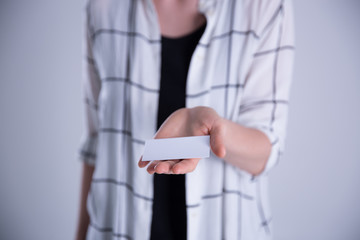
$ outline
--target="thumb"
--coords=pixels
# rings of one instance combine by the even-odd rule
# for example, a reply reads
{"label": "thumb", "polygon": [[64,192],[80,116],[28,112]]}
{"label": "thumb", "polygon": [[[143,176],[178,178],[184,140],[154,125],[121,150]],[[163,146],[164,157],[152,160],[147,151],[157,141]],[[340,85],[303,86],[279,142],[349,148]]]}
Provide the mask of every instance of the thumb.
{"label": "thumb", "polygon": [[216,156],[220,158],[224,158],[226,154],[226,150],[224,142],[225,138],[225,131],[224,127],[221,123],[219,124],[214,124],[210,131],[210,145],[211,149]]}

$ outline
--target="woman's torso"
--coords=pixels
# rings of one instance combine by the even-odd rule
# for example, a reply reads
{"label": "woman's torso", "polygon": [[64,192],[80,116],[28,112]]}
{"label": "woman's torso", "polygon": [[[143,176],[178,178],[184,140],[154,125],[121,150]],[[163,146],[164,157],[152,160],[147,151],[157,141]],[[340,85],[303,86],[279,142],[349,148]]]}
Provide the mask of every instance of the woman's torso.
{"label": "woman's torso", "polygon": [[[130,239],[147,239],[150,235],[153,198],[153,179],[144,170],[137,167],[137,162],[143,151],[145,140],[153,137],[156,127],[160,81],[161,51],[161,32],[154,6],[150,0],[139,0],[125,1],[105,0],[103,1],[90,1],[88,10],[92,40],[92,51],[101,83],[101,89],[98,102],[99,108],[99,139],[96,168],[89,197],[88,206],[93,226],[89,231],[90,239],[111,239],[121,236]],[[206,16],[207,27],[196,48],[190,62],[186,88],[186,107],[193,107],[201,105],[212,107],[223,117],[234,121],[238,121],[245,83],[252,66],[253,58],[259,43],[259,36],[264,24],[258,21],[259,17],[249,15],[249,11],[256,15],[257,5],[260,1],[230,1],[201,0],[198,7],[199,11]],[[242,239],[256,239],[260,236],[267,239],[267,233],[260,224],[270,218],[269,208],[265,205],[259,214],[259,193],[250,176],[224,163],[221,159],[212,156],[204,161],[200,161],[196,171],[186,176],[186,199],[188,222],[188,239],[229,239],[236,239],[240,236],[248,236]],[[266,23],[278,5],[274,3],[266,10],[260,9]],[[266,194],[262,194],[262,198],[266,198]]]}

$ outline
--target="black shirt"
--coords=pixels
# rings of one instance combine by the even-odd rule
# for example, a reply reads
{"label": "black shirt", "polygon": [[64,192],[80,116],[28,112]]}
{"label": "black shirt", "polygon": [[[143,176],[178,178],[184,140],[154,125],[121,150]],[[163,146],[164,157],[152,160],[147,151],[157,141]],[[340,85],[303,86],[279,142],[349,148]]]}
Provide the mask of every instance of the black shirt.
{"label": "black shirt", "polygon": [[[162,48],[161,77],[159,103],[157,123],[158,129],[170,114],[181,108],[185,107],[186,83],[187,76],[191,58],[197,44],[205,30],[206,24],[194,32],[182,37],[176,38],[172,38],[162,37]],[[153,210],[151,230],[151,240],[185,240],[187,233],[186,201],[185,190],[185,175],[154,174],[154,195]]]}

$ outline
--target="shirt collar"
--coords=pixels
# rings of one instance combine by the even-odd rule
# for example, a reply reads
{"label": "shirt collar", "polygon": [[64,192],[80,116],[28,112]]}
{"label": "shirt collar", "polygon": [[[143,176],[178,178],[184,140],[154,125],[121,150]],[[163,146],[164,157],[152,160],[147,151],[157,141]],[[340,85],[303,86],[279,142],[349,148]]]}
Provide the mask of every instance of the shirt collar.
{"label": "shirt collar", "polygon": [[198,9],[201,13],[207,14],[207,13],[215,8],[217,2],[222,1],[220,0],[199,0]]}

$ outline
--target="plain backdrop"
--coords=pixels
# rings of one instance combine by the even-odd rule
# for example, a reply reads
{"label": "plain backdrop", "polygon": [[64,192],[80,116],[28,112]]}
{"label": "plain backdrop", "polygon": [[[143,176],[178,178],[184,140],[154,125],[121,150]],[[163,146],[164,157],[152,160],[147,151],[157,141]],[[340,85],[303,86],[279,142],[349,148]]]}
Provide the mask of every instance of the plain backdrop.
{"label": "plain backdrop", "polygon": [[[72,239],[74,235],[78,208],[81,164],[76,157],[83,128],[83,114],[81,90],[81,62],[83,58],[81,51],[84,4],[83,0],[31,0],[0,0],[0,239],[53,240]],[[302,240],[306,239],[327,240],[360,240],[360,106],[360,0],[295,0],[296,32],[296,61],[290,106],[290,116],[286,152],[279,165],[271,174],[271,197],[275,230],[275,240]]]}

